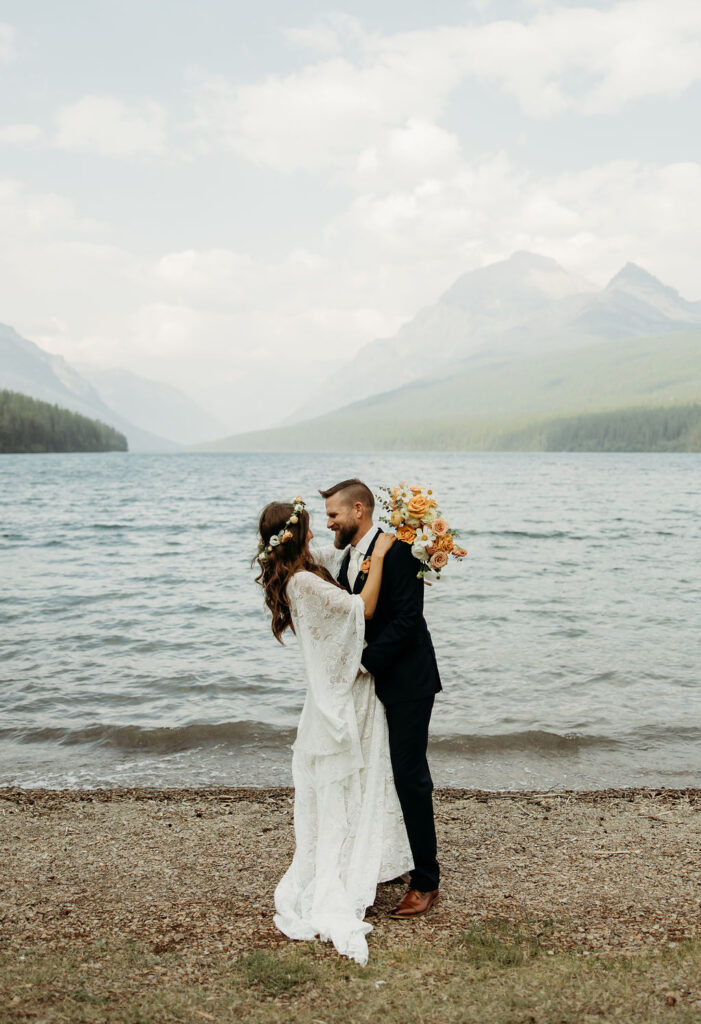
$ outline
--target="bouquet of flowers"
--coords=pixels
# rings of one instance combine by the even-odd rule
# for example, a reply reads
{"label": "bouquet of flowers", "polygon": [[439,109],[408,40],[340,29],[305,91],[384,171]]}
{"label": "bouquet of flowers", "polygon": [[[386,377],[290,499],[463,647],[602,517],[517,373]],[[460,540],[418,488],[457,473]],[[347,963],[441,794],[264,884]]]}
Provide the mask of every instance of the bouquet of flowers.
{"label": "bouquet of flowers", "polygon": [[416,485],[408,486],[403,482],[394,488],[384,487],[379,488],[387,497],[379,499],[385,510],[385,515],[380,517],[382,521],[394,527],[398,540],[410,544],[413,556],[421,563],[417,576],[420,580],[432,571],[438,579],[442,569],[447,565],[450,556],[460,560],[467,555],[467,551],[456,544],[457,530],[451,529],[447,520],[439,511],[432,490]]}

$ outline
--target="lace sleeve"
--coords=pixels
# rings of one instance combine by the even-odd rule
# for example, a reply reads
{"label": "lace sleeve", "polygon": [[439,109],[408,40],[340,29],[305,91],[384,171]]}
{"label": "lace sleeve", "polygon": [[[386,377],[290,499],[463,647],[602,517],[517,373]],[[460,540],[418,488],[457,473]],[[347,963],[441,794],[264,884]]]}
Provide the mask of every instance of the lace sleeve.
{"label": "lace sleeve", "polygon": [[364,637],[364,603],[360,595],[351,595],[345,590],[307,571],[296,573],[288,585],[288,593],[295,627],[309,670],[314,669],[317,676],[320,672],[326,685],[335,689],[350,690],[360,667]]}
{"label": "lace sleeve", "polygon": [[312,543],[310,550],[313,557],[316,563],[324,567],[337,579],[343,558],[347,549],[338,549],[332,544],[318,544]]}

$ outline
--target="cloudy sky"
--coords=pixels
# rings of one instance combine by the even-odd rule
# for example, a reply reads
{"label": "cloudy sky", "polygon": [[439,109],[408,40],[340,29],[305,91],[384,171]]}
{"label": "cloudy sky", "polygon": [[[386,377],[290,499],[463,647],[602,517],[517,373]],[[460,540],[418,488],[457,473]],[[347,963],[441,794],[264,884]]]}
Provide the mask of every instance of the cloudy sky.
{"label": "cloudy sky", "polygon": [[701,6],[698,0],[461,0],[363,0],[334,7],[316,1],[214,0],[0,0],[0,321],[76,363],[123,367],[182,387],[235,428],[266,423],[303,402],[306,384],[374,338],[385,336],[444,291],[459,274],[526,248],[552,257],[601,285],[628,260],[636,261],[693,300],[701,297],[698,250],[701,233]]}

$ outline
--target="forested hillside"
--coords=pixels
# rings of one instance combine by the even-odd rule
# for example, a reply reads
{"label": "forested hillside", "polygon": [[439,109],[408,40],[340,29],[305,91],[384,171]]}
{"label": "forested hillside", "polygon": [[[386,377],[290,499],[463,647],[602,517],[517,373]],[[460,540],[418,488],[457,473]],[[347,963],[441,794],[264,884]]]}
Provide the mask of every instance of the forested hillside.
{"label": "forested hillside", "polygon": [[113,428],[102,423],[51,404],[9,390],[0,390],[0,453],[83,452],[126,451],[128,447],[126,437]]}
{"label": "forested hillside", "polygon": [[460,364],[449,378],[427,379],[347,406],[313,420],[227,438],[205,447],[210,450],[539,450],[550,447],[596,450],[699,450],[691,422],[701,399],[701,330],[585,347],[571,352],[540,353],[530,358],[513,358]]}
{"label": "forested hillside", "polygon": [[701,452],[701,403],[673,407],[628,409],[556,419],[531,428],[504,435],[501,439],[501,447],[510,450],[626,452]]}

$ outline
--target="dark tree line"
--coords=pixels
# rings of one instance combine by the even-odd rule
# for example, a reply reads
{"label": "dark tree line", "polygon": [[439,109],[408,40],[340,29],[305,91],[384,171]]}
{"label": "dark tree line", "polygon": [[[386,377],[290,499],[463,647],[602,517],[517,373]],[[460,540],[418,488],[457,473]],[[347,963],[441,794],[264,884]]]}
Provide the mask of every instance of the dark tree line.
{"label": "dark tree line", "polygon": [[0,390],[0,453],[83,452],[128,451],[127,439],[115,429],[100,422],[43,401],[12,391]]}

